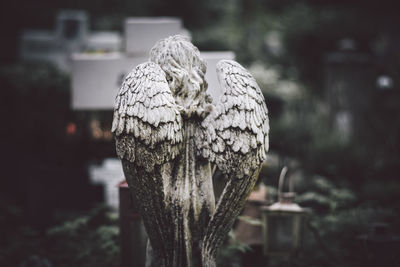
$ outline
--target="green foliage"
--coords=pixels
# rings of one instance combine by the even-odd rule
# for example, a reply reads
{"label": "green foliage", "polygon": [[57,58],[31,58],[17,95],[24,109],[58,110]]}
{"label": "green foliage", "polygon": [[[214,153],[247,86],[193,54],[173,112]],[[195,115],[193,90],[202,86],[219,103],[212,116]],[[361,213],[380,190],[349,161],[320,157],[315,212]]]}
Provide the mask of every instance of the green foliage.
{"label": "green foliage", "polygon": [[324,177],[317,176],[313,178],[308,191],[298,196],[297,200],[304,206],[312,207],[314,211],[309,221],[308,232],[305,239],[302,252],[298,255],[294,261],[296,266],[362,266],[363,258],[367,257],[365,249],[362,245],[361,240],[357,238],[362,235],[370,232],[373,223],[380,222],[390,223],[396,216],[394,210],[389,208],[375,208],[358,204],[359,199],[357,195],[347,188],[343,188],[336,186]]}
{"label": "green foliage", "polygon": [[217,266],[220,267],[228,267],[235,266],[239,261],[240,263],[240,255],[252,249],[247,245],[237,240],[236,236],[233,230],[232,229],[229,233],[226,243],[221,248],[218,253],[217,258]]}
{"label": "green foliage", "polygon": [[[102,266],[106,267],[119,266],[119,235],[118,216],[104,207],[99,207],[86,216],[79,216],[64,222],[51,228],[45,233],[41,233],[27,226],[22,220],[21,214],[12,215],[14,211],[9,209],[8,218],[0,217],[2,229],[6,226],[8,230],[2,233],[5,243],[1,243],[0,250],[0,266],[16,266],[34,255],[38,255],[42,258],[50,261],[55,266]],[[20,221],[18,225],[14,225],[10,228],[11,224],[10,220],[16,220]]]}
{"label": "green foliage", "polygon": [[340,188],[324,177],[319,176],[315,176],[310,179],[311,181],[307,186],[307,191],[296,197],[296,201],[302,205],[312,207],[320,213],[322,212],[333,213],[344,208],[351,206],[356,202],[357,197],[352,191],[347,188]]}

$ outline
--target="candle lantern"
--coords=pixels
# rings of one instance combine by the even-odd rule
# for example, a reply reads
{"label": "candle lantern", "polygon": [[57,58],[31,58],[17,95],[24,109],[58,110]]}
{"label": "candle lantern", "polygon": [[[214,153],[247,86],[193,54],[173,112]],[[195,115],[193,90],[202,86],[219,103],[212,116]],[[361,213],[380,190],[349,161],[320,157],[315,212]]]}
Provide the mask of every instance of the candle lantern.
{"label": "candle lantern", "polygon": [[279,189],[278,193],[279,201],[271,205],[262,208],[263,232],[263,251],[266,256],[276,256],[284,258],[287,258],[294,254],[300,247],[305,228],[305,224],[309,213],[309,209],[303,208],[293,202],[295,195],[293,191],[293,182],[289,179],[289,192],[282,192],[287,168],[284,166],[279,179]]}

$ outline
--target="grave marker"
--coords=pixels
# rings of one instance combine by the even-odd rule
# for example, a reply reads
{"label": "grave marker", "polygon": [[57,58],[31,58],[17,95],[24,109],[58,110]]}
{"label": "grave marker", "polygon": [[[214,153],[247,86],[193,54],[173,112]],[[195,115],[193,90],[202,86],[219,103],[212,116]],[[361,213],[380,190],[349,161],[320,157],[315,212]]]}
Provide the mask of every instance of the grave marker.
{"label": "grave marker", "polygon": [[[181,20],[176,18],[130,18],[125,21],[126,45],[126,53],[82,54],[73,54],[72,59],[72,109],[77,110],[112,110],[114,106],[114,99],[118,89],[122,82],[123,77],[139,64],[148,61],[149,52],[156,42],[161,39],[170,35],[181,34],[188,35],[182,27]],[[230,51],[223,52],[202,52],[201,54],[207,63],[207,69],[206,76],[209,86],[208,91],[214,99],[214,102],[218,100],[221,93],[216,73],[216,63],[222,59],[235,59],[234,53]]]}
{"label": "grave marker", "polygon": [[127,57],[121,53],[108,53],[106,54],[74,54],[72,57],[72,109],[77,110],[112,110],[114,103],[114,99],[117,93],[123,77],[135,66],[147,60],[148,58],[144,56],[138,57]]}
{"label": "grave marker", "polygon": [[173,35],[180,34],[184,31],[181,20],[177,18],[162,17],[158,18],[142,17],[135,18],[128,18],[125,22],[126,54],[135,56],[140,55],[145,55],[147,56],[150,50],[157,41],[163,38]]}
{"label": "grave marker", "polygon": [[235,56],[234,52],[230,51],[216,51],[214,52],[201,52],[201,55],[204,60],[206,60],[207,64],[207,71],[205,76],[208,83],[208,88],[207,92],[213,97],[213,102],[216,103],[221,95],[221,89],[218,80],[216,70],[216,65],[220,60],[225,59],[234,60]]}
{"label": "grave marker", "polygon": [[180,19],[176,18],[129,18],[125,20],[126,44],[126,53],[79,54],[72,54],[72,109],[77,110],[112,110],[114,105],[114,99],[121,84],[123,79],[131,70],[139,64],[148,61],[148,55],[150,50],[158,40],[170,35],[180,34],[185,32]]}
{"label": "grave marker", "polygon": [[117,159],[111,158],[106,158],[100,166],[96,165],[89,165],[89,173],[90,181],[94,184],[100,184],[104,185],[104,195],[105,203],[109,206],[117,210],[119,205],[119,200],[118,189],[117,184],[122,181],[124,176],[121,163]]}
{"label": "grave marker", "polygon": [[84,51],[120,51],[122,42],[121,37],[119,33],[110,31],[94,32],[89,32],[89,21],[87,13],[81,10],[62,10],[56,15],[55,29],[51,31],[45,30],[25,30],[21,33],[20,38],[19,57],[21,61],[41,61],[50,62],[54,64],[63,71],[70,72],[71,68],[70,54],[75,53],[80,53]]}

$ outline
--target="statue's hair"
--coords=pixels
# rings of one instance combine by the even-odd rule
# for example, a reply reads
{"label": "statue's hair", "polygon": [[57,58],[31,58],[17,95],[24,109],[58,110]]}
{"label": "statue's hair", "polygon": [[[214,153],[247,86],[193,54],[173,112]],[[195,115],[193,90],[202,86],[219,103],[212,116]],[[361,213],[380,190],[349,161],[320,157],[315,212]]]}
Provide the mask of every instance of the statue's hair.
{"label": "statue's hair", "polygon": [[[199,50],[190,42],[188,38],[180,35],[177,35],[168,37],[157,42],[150,52],[150,60],[156,63],[164,70],[167,75],[167,79],[171,82],[171,90],[173,94],[182,105],[185,106],[191,102],[191,104],[196,104],[199,95],[203,95],[207,88],[207,84],[204,78],[206,71],[206,63],[200,56]],[[185,88],[185,83],[189,86]]]}

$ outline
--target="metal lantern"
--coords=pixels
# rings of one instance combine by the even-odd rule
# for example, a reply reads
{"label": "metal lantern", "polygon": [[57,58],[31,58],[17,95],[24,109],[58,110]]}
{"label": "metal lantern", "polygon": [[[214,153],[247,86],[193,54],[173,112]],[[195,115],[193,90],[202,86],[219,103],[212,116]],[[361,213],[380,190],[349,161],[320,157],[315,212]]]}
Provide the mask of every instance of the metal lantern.
{"label": "metal lantern", "polygon": [[279,180],[279,190],[278,194],[279,198],[279,202],[273,204],[262,208],[263,232],[263,251],[266,256],[278,256],[283,258],[287,258],[294,254],[300,247],[303,234],[304,233],[305,223],[309,213],[309,210],[301,207],[297,204],[293,202],[295,195],[293,191],[293,184],[291,180],[289,182],[289,192],[282,192],[285,177],[287,170],[286,166],[282,170]]}

